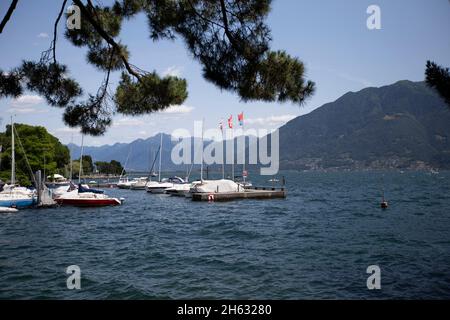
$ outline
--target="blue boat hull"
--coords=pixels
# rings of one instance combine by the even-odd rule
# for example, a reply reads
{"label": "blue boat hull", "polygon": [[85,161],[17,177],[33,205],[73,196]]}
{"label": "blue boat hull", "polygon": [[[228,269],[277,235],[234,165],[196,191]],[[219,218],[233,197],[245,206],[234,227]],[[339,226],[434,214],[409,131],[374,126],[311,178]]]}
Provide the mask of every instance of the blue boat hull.
{"label": "blue boat hull", "polygon": [[35,204],[35,200],[33,199],[17,199],[13,200],[0,200],[0,207],[4,207],[21,208],[25,208],[33,206]]}

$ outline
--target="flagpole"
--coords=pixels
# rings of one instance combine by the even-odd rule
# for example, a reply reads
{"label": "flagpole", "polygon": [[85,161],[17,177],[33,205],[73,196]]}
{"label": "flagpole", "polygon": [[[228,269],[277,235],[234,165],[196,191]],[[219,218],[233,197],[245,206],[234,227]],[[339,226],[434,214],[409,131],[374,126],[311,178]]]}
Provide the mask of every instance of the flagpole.
{"label": "flagpole", "polygon": [[225,161],[224,156],[225,158],[224,148],[225,138],[224,133],[223,122],[224,122],[222,119],[221,123],[222,141],[222,179],[225,179]]}
{"label": "flagpole", "polygon": [[244,114],[242,110],[242,124],[243,146],[243,171],[242,173],[244,185],[245,183],[246,175],[244,175],[245,169],[246,154],[245,153],[246,147],[245,149],[246,143],[245,133],[244,122],[243,116]]}
{"label": "flagpole", "polygon": [[231,131],[232,147],[233,145],[232,156],[233,156],[232,163],[232,181],[236,180],[235,179],[234,166],[235,157],[234,152],[234,129],[232,125]]}
{"label": "flagpole", "polygon": [[201,154],[201,181],[203,184],[203,171],[204,153],[204,119],[203,117],[202,123],[202,127],[201,144],[201,149],[202,147]]}
{"label": "flagpole", "polygon": [[[72,181],[73,171],[73,164],[71,150],[69,150],[70,152],[69,151],[70,157],[70,174],[69,172],[70,179],[69,177],[70,181]],[[72,132],[71,141],[71,146],[73,143],[73,134]]]}
{"label": "flagpole", "polygon": [[79,176],[78,183],[81,184],[81,179],[83,163],[83,156],[84,140],[84,134],[82,134],[81,146],[80,159]]}

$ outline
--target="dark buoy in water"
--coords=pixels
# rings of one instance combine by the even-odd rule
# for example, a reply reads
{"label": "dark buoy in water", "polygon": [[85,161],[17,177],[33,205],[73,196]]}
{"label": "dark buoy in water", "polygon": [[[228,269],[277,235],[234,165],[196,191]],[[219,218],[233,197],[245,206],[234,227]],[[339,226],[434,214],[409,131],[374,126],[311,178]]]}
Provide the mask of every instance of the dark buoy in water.
{"label": "dark buoy in water", "polygon": [[385,199],[384,182],[384,176],[383,174],[382,185],[382,200],[380,204],[380,207],[383,209],[387,209],[388,207],[388,203]]}

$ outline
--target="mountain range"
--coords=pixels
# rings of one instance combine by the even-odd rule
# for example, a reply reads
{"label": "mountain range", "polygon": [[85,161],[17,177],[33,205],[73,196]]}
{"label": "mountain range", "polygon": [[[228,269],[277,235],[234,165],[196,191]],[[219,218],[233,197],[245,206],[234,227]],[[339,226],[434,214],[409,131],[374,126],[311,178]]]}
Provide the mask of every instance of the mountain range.
{"label": "mountain range", "polygon": [[[311,170],[320,169],[330,170],[351,169],[385,169],[390,168],[413,169],[424,169],[435,168],[450,169],[450,109],[435,91],[427,87],[425,83],[403,80],[390,85],[377,88],[373,87],[366,88],[360,91],[347,93],[335,101],[324,105],[307,114],[293,119],[280,128],[280,168],[285,169]],[[95,161],[104,161],[117,160],[124,164],[129,156],[127,170],[148,171],[159,148],[160,137],[157,135],[144,140],[139,139],[129,143],[119,143],[97,147],[84,147],[84,153],[92,156]],[[181,169],[170,161],[171,150],[175,143],[169,135],[163,134],[163,170]],[[69,147],[73,158],[79,158],[80,147],[70,143]]]}

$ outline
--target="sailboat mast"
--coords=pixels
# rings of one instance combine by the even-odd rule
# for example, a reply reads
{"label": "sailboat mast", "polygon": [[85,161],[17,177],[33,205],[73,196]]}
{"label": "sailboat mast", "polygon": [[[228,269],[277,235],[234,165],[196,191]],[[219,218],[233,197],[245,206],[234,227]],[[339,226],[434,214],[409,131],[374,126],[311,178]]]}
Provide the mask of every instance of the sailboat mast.
{"label": "sailboat mast", "polygon": [[15,185],[15,149],[14,130],[14,125],[13,118],[11,115],[11,124],[12,148],[11,168],[11,185]]}
{"label": "sailboat mast", "polygon": [[83,156],[84,140],[84,135],[82,135],[81,149],[80,160],[79,177],[79,184],[81,184],[81,178],[83,163]]}
{"label": "sailboat mast", "polygon": [[224,145],[226,142],[225,136],[224,135],[223,120],[221,120],[221,124],[222,138],[222,179],[225,179],[225,159]]}
{"label": "sailboat mast", "polygon": [[162,154],[163,137],[162,131],[160,134],[160,147],[159,162],[159,166],[158,181],[161,182],[161,170]]}
{"label": "sailboat mast", "polygon": [[235,129],[231,128],[231,135],[233,150],[232,148],[232,153],[233,157],[231,166],[232,172],[232,181],[236,180],[235,179],[235,175],[234,166],[235,158],[234,149],[235,151],[234,144],[234,130]]}
{"label": "sailboat mast", "polygon": [[202,127],[201,144],[201,178],[201,182],[203,182],[203,171],[204,153],[204,119],[203,119],[202,123]]}
{"label": "sailboat mast", "polygon": [[[70,149],[69,148],[70,162],[70,171],[69,175],[70,177],[70,181],[72,181],[73,171],[73,164],[72,157]],[[71,140],[71,146],[73,143],[73,135],[72,133]]]}

